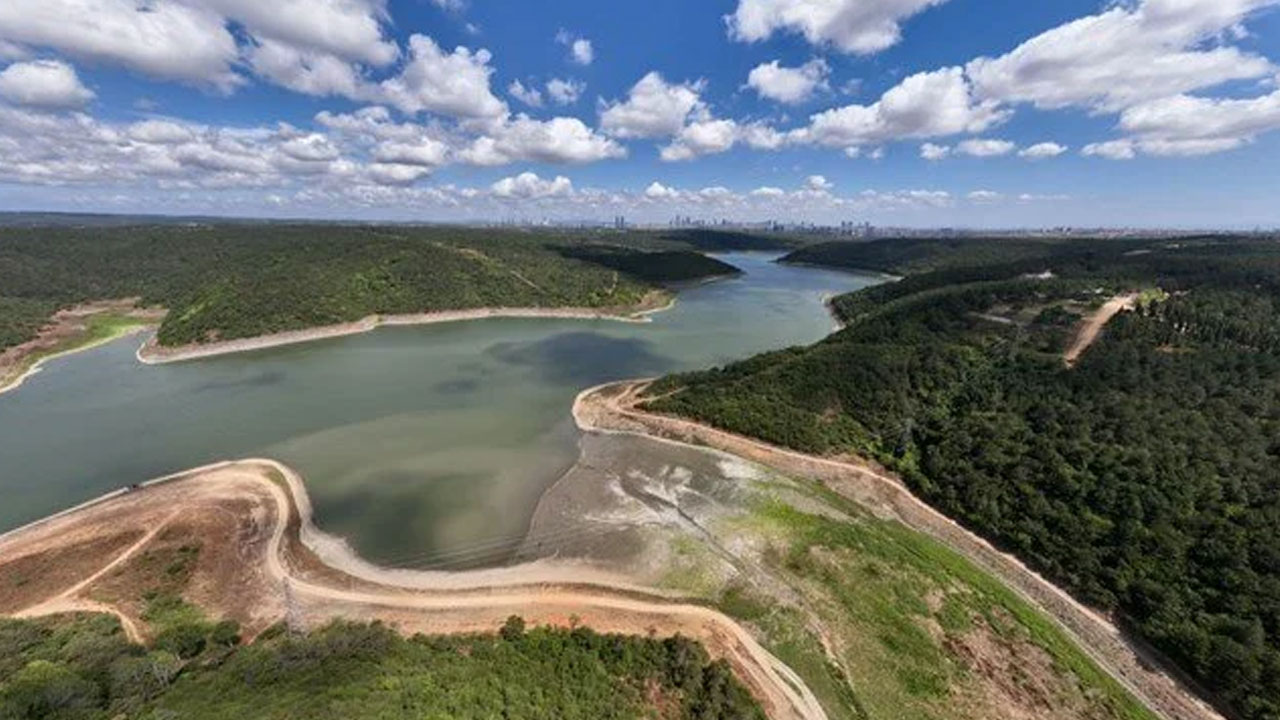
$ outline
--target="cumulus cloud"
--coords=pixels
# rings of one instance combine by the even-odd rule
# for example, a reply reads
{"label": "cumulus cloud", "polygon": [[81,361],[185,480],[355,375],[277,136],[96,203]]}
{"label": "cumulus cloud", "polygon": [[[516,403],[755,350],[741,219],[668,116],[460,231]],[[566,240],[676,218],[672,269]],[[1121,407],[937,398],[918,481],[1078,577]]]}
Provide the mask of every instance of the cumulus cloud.
{"label": "cumulus cloud", "polygon": [[830,89],[827,80],[830,70],[828,64],[819,57],[801,66],[793,68],[781,66],[777,60],[759,65],[749,73],[747,85],[756,91],[761,97],[774,100],[786,104],[798,104],[807,101],[820,89]]}
{"label": "cumulus cloud", "polygon": [[591,65],[596,57],[592,42],[588,39],[577,36],[565,30],[560,30],[557,35],[557,42],[569,48],[571,61],[578,65],[587,66]]}
{"label": "cumulus cloud", "polygon": [[500,117],[509,112],[506,104],[494,96],[490,88],[490,77],[494,70],[489,64],[493,56],[486,50],[472,51],[465,47],[456,47],[452,53],[445,52],[429,37],[415,33],[409,40],[409,60],[401,74],[380,84],[386,100],[406,113],[428,111],[466,119],[491,118]]}
{"label": "cumulus cloud", "polygon": [[1069,149],[1065,146],[1055,142],[1042,142],[1027,147],[1019,151],[1018,155],[1021,157],[1034,160],[1056,157],[1066,152]]}
{"label": "cumulus cloud", "polygon": [[63,62],[51,60],[37,60],[13,63],[0,72],[0,97],[13,104],[53,110],[64,110],[82,107],[95,97],[94,93],[83,85],[73,67]]}
{"label": "cumulus cloud", "polygon": [[547,93],[553,101],[560,105],[570,105],[577,102],[586,88],[585,83],[579,81],[554,78],[546,83]]}
{"label": "cumulus cloud", "polygon": [[1081,151],[1084,156],[1099,157],[1116,160],[1126,160],[1134,158],[1136,154],[1134,143],[1129,140],[1116,140],[1104,142],[1088,144]]}
{"label": "cumulus cloud", "polygon": [[531,87],[527,87],[518,79],[512,81],[508,88],[508,93],[512,96],[526,105],[537,108],[543,106],[543,100],[541,92],[535,88]]}
{"label": "cumulus cloud", "polygon": [[586,163],[612,158],[626,157],[626,150],[615,141],[594,131],[575,117],[559,117],[544,121],[536,120],[522,114],[497,125],[458,154],[465,162],[485,166],[500,165],[518,161],[528,161],[554,163]]}
{"label": "cumulus cloud", "polygon": [[667,137],[675,135],[680,132],[691,113],[705,107],[700,98],[701,83],[668,84],[658,72],[650,72],[631,88],[626,100],[603,104],[600,115],[601,127],[608,134],[625,139]]}
{"label": "cumulus cloud", "polygon": [[932,143],[923,143],[920,148],[920,155],[923,159],[931,161],[936,161],[944,159],[950,156],[952,149],[948,146],[940,145]]}
{"label": "cumulus cloud", "polygon": [[388,141],[380,143],[373,149],[373,157],[377,162],[428,168],[436,168],[449,162],[451,152],[449,147],[445,142],[426,136],[422,136],[410,141]]}
{"label": "cumulus cloud", "polygon": [[1004,140],[975,138],[962,141],[956,147],[957,153],[974,157],[994,157],[1008,155],[1016,149],[1016,145],[1012,142]]}
{"label": "cumulus cloud", "polygon": [[398,57],[398,47],[383,35],[384,0],[283,0],[269,4],[253,0],[158,0],[141,4],[132,0],[8,0],[0,5],[0,41],[7,46],[46,47],[85,61],[119,66],[154,77],[229,91],[246,82],[236,69],[241,60],[268,79],[304,93],[318,87],[320,95],[333,92],[337,64],[387,65]]}
{"label": "cumulus cloud", "polygon": [[1122,129],[1139,137],[1147,147],[1171,149],[1181,147],[1188,152],[1168,152],[1155,154],[1202,154],[1197,150],[1229,149],[1251,141],[1260,134],[1280,128],[1280,91],[1259,97],[1238,99],[1217,99],[1177,95],[1128,108],[1121,116],[1119,125]]}
{"label": "cumulus cloud", "polygon": [[993,101],[979,101],[974,98],[962,68],[952,67],[910,76],[888,91],[875,103],[868,105],[850,105],[825,111],[812,116],[808,127],[796,132],[794,139],[799,142],[809,142],[829,146],[854,146],[900,139],[933,137],[985,130],[1007,119],[1007,113]]}
{"label": "cumulus cloud", "polygon": [[666,161],[688,160],[701,155],[725,152],[738,141],[738,126],[733,120],[707,120],[692,123],[682,129],[672,143],[661,150],[660,157]]}
{"label": "cumulus cloud", "polygon": [[979,97],[1007,102],[1029,102],[1044,110],[1080,106],[1102,111],[1118,111],[1137,103],[1220,84],[1227,81],[1265,77],[1276,70],[1266,58],[1223,44],[1222,38],[1230,36],[1256,9],[1277,4],[1277,0],[1144,0],[1136,3],[1117,3],[1105,11],[1070,22],[1034,37],[1004,56],[972,60],[967,69]]}
{"label": "cumulus cloud", "polygon": [[564,176],[558,176],[553,179],[544,180],[534,173],[526,172],[517,176],[504,178],[494,183],[491,188],[492,193],[499,198],[528,200],[555,197],[560,197],[572,194],[573,190],[572,182]]}
{"label": "cumulus cloud", "polygon": [[817,45],[831,45],[843,52],[865,55],[881,51],[898,43],[901,38],[901,21],[946,0],[739,0],[736,10],[725,18],[732,38],[749,42],[764,40],[781,31],[801,33],[810,43]]}
{"label": "cumulus cloud", "polygon": [[806,178],[804,185],[804,189],[816,192],[828,192],[834,188],[834,184],[822,175],[812,175]]}

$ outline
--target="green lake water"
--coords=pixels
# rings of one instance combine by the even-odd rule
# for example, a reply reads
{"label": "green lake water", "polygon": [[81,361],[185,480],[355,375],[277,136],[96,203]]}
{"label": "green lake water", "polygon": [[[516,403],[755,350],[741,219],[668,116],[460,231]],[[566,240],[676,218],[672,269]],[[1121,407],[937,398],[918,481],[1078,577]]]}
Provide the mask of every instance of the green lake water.
{"label": "green lake water", "polygon": [[500,546],[524,533],[540,495],[578,459],[578,433],[568,412],[578,390],[607,381],[708,367],[768,350],[816,341],[834,329],[823,298],[879,282],[876,277],[777,265],[769,255],[752,254],[717,255],[745,271],[745,275],[682,290],[676,307],[643,324],[557,319],[491,319],[430,326],[387,328],[362,335],[155,368],[135,361],[136,337],[53,361],[18,390],[0,395],[0,532],[20,525],[121,486],[214,461],[244,457],[271,457],[290,464],[305,475],[321,528],[344,537],[368,560],[410,566],[417,558],[447,556],[451,549]]}

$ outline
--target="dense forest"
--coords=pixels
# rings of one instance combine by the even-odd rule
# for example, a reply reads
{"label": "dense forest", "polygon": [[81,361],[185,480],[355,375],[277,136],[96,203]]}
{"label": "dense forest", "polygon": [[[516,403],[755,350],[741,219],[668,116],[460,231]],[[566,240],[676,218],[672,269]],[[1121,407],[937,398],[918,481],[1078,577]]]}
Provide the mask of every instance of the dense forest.
{"label": "dense forest", "polygon": [[259,224],[169,225],[128,227],[17,227],[0,229],[0,349],[28,340],[55,309],[86,301],[130,297],[171,310],[157,336],[164,345],[232,339],[350,321],[371,315],[496,306],[626,308],[636,306],[660,285],[733,272],[733,268],[703,255],[679,236],[661,237],[643,233],[562,233],[443,228]]}
{"label": "dense forest", "polygon": [[[846,328],[817,345],[771,353],[720,369],[669,378],[655,385],[652,409],[686,416],[813,453],[863,453],[898,471],[917,494],[954,518],[1015,553],[1084,600],[1114,614],[1198,681],[1212,699],[1234,717],[1261,720],[1280,718],[1280,244],[1275,239],[1206,237],[1172,240],[1013,242],[1007,256],[992,239],[967,247],[949,240],[903,248],[871,243],[822,251],[830,258],[881,258],[876,268],[910,276],[833,301]],[[1086,314],[1121,293],[1139,293],[1135,309],[1115,317],[1076,365],[1068,369],[1061,354]]]}
{"label": "dense forest", "polygon": [[110,718],[150,718],[283,720],[302,717],[314,720],[405,717],[459,720],[627,720],[656,717],[666,720],[763,720],[765,716],[723,661],[712,662],[699,644],[683,638],[657,639],[598,634],[590,630],[526,629],[520,618],[511,618],[496,635],[404,638],[385,626],[339,622],[303,635],[273,628],[251,645],[239,646],[233,627],[185,625],[186,631],[162,637],[149,649],[127,643],[114,618],[98,615],[58,621],[0,620],[0,720],[106,720]]}

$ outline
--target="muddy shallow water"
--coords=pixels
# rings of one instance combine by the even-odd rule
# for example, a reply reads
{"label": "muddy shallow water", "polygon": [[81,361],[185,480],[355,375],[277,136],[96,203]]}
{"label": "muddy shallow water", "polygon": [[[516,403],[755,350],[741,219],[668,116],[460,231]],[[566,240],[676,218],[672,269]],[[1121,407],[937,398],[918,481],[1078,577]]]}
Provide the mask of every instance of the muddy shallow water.
{"label": "muddy shallow water", "polygon": [[438,564],[465,566],[501,562],[524,534],[541,496],[579,458],[579,435],[568,412],[578,390],[601,382],[712,366],[767,350],[816,341],[833,329],[822,298],[879,282],[875,277],[776,265],[767,254],[731,254],[718,256],[747,272],[743,276],[682,290],[677,306],[644,324],[554,319],[492,319],[433,326],[388,328],[362,335],[168,366],[143,366],[135,360],[136,337],[53,362],[21,388],[0,397],[0,530],[8,529],[126,484],[217,460],[253,456],[274,457],[298,469],[307,480],[321,528],[344,537],[367,559],[393,565]]}

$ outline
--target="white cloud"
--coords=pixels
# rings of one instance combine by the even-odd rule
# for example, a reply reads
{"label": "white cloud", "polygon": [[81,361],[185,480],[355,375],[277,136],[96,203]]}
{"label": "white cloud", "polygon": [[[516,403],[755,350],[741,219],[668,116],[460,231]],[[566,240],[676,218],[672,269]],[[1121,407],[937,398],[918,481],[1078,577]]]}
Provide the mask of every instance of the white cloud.
{"label": "white cloud", "polygon": [[1081,150],[1082,154],[1086,156],[1099,157],[1116,160],[1126,160],[1134,158],[1136,154],[1134,143],[1129,140],[1117,140],[1088,144]]}
{"label": "white cloud", "polygon": [[544,121],[534,120],[522,114],[491,129],[489,133],[477,139],[459,155],[461,159],[472,164],[488,166],[521,161],[556,163],[585,163],[626,156],[626,150],[615,141],[592,130],[575,117],[559,117]]}
{"label": "white cloud", "polygon": [[315,96],[329,96],[334,95],[352,98],[368,97],[372,92],[367,81],[354,64],[334,55],[306,49],[268,39],[264,39],[247,50],[247,62],[256,74],[292,91]]}
{"label": "white cloud", "polygon": [[701,84],[668,84],[658,72],[650,72],[632,87],[626,100],[602,105],[601,115],[601,127],[605,132],[620,138],[651,138],[672,136],[680,132],[691,113],[705,107],[700,98]]}
{"label": "white cloud", "polygon": [[807,177],[804,185],[804,189],[816,192],[828,192],[834,188],[834,184],[821,175],[812,175]]}
{"label": "white cloud", "polygon": [[239,54],[236,41],[226,27],[226,19],[211,8],[176,2],[155,2],[142,9],[135,0],[6,0],[0,4],[0,40],[35,47],[47,47],[86,61],[120,65],[148,75],[229,90],[243,82],[232,68]]}
{"label": "white cloud", "polygon": [[373,163],[367,169],[368,178],[375,183],[385,185],[406,185],[411,184],[424,177],[430,173],[430,169],[420,165],[416,165],[392,163]]}
{"label": "white cloud", "polygon": [[579,81],[554,78],[546,83],[547,94],[559,105],[570,105],[577,102],[586,88],[585,83]]}
{"label": "white cloud", "polygon": [[956,147],[957,153],[975,157],[994,157],[1008,155],[1016,149],[1016,145],[1010,141],[995,139],[968,139],[959,143]]}
{"label": "white cloud", "polygon": [[751,196],[762,198],[779,198],[785,196],[785,191],[780,188],[769,186],[763,186],[751,191]]}
{"label": "white cloud", "polygon": [[967,199],[971,202],[981,204],[988,204],[1000,201],[1004,198],[1003,194],[994,191],[986,190],[976,190],[967,194]]}
{"label": "white cloud", "polygon": [[931,161],[936,161],[944,159],[950,156],[951,152],[951,148],[947,146],[930,143],[923,143],[920,148],[920,155],[923,159]]}
{"label": "white cloud", "polygon": [[1021,157],[1034,160],[1050,158],[1058,156],[1066,152],[1069,149],[1065,146],[1055,142],[1043,142],[1032,145],[1021,150],[1018,154]]}
{"label": "white cloud", "polygon": [[661,159],[668,162],[690,160],[700,156],[725,152],[741,143],[758,150],[777,150],[787,143],[787,135],[763,123],[739,124],[733,120],[712,118],[708,112],[703,112],[699,118],[694,120],[680,130],[670,143],[659,150]]}
{"label": "white cloud", "polygon": [[512,81],[508,88],[508,93],[513,97],[525,104],[531,107],[540,108],[543,104],[543,100],[541,92],[535,88],[531,87],[527,87],[518,79]]}
{"label": "white cloud", "polygon": [[701,155],[720,153],[728,150],[738,141],[738,127],[733,120],[706,120],[692,123],[682,129],[671,144],[661,149],[660,157],[665,161],[687,160]]}
{"label": "white cloud", "polygon": [[571,47],[571,53],[574,60],[577,64],[585,66],[590,65],[594,59],[594,50],[591,41],[584,39],[579,39],[574,41]]}
{"label": "white cloud", "polygon": [[562,175],[552,179],[544,180],[534,173],[526,172],[517,176],[504,178],[494,183],[491,188],[492,193],[499,198],[524,200],[557,197],[562,197],[573,193],[573,186],[571,181]]}
{"label": "white cloud", "polygon": [[[374,66],[387,65],[398,57],[399,51],[395,43],[383,37],[382,20],[386,15],[385,0],[273,0],[267,3],[260,0],[199,0],[191,4],[204,6],[246,27],[257,40],[268,39],[302,49],[311,50]],[[153,7],[161,3],[151,2]]]}
{"label": "white cloud", "polygon": [[382,35],[386,17],[385,0],[281,0],[267,4],[256,0],[120,0],[8,0],[0,5],[0,43],[7,47],[47,48],[90,62],[115,65],[158,78],[229,91],[246,82],[237,69],[243,64],[266,79],[302,93],[350,95],[362,74],[357,65],[383,67],[400,55],[396,43]]}
{"label": "white cloud", "polygon": [[579,65],[588,66],[592,64],[595,58],[593,43],[588,39],[576,36],[568,31],[562,29],[558,33],[556,38],[557,42],[569,48],[571,61]]}
{"label": "white cloud", "polygon": [[373,157],[377,162],[433,168],[446,164],[450,157],[450,147],[440,140],[423,136],[411,142],[401,142],[391,141],[380,143],[374,148]]}
{"label": "white cloud", "polygon": [[809,126],[795,133],[795,141],[842,147],[900,139],[934,137],[969,132],[980,132],[1001,122],[1008,116],[993,101],[975,101],[961,68],[954,67],[912,75],[884,94],[879,101],[870,105],[849,105],[813,115]]}
{"label": "white cloud", "polygon": [[673,199],[681,195],[678,191],[659,182],[655,181],[648,186],[644,192],[644,197],[655,200],[664,200]]}
{"label": "white cloud", "polygon": [[1228,36],[1256,9],[1277,4],[1277,0],[1143,0],[1138,2],[1117,3],[1100,14],[1084,17],[1034,37],[1002,57],[976,59],[966,67],[979,97],[1007,102],[1029,102],[1044,110],[1080,106],[1102,111],[1117,111],[1136,103],[1220,84],[1226,81],[1264,77],[1276,71],[1267,59],[1222,44],[1221,38]]}
{"label": "white cloud", "polygon": [[1125,131],[1139,136],[1148,142],[1157,141],[1195,141],[1204,142],[1217,141],[1226,149],[1253,140],[1257,135],[1280,128],[1280,90],[1267,95],[1245,99],[1212,99],[1181,95],[1165,98],[1129,108],[1121,116],[1119,125]]}
{"label": "white cloud", "polygon": [[508,111],[507,105],[492,94],[490,87],[490,77],[494,71],[489,63],[493,56],[486,50],[473,51],[464,47],[458,47],[451,53],[446,53],[429,37],[415,33],[409,40],[410,59],[399,76],[382,82],[381,86],[386,100],[407,113],[426,111],[467,119],[492,118],[504,116]]}
{"label": "white cloud", "polygon": [[830,70],[825,60],[817,58],[799,67],[794,68],[782,67],[777,60],[759,65],[749,73],[747,85],[755,90],[761,97],[787,104],[797,104],[807,101],[820,89],[830,89],[827,80]]}
{"label": "white cloud", "polygon": [[307,133],[286,139],[279,146],[281,152],[290,158],[302,162],[326,162],[337,160],[341,154],[338,148],[330,141],[328,137],[320,133]]}
{"label": "white cloud", "polygon": [[901,22],[933,5],[940,4],[946,0],[739,0],[737,10],[726,18],[730,34],[735,39],[752,42],[766,39],[778,31],[800,32],[811,43],[817,45],[829,44],[846,53],[867,54],[878,52],[894,45],[901,39]]}
{"label": "white cloud", "polygon": [[147,144],[173,144],[191,141],[195,139],[195,133],[192,128],[180,122],[166,120],[153,119],[135,123],[127,128],[127,133],[130,138]]}
{"label": "white cloud", "polygon": [[74,68],[63,62],[51,60],[36,60],[13,63],[0,72],[0,98],[15,104],[53,110],[62,110],[82,107],[96,96],[82,84]]}

